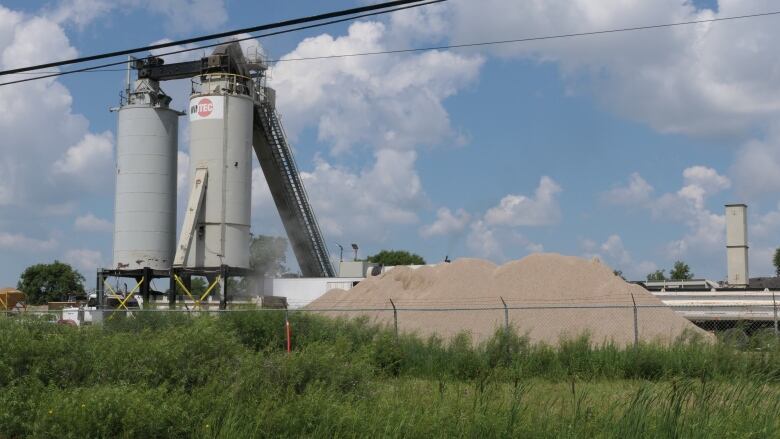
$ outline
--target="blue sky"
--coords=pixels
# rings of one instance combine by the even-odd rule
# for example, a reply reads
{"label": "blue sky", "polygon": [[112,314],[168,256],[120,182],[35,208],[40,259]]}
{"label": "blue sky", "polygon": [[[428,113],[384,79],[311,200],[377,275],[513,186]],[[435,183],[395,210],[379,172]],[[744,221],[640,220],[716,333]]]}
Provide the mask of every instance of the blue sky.
{"label": "blue sky", "polygon": [[[337,253],[337,244],[360,243],[362,255],[384,248],[410,249],[433,263],[445,257],[484,257],[501,262],[541,250],[597,258],[635,279],[683,258],[697,275],[719,280],[725,277],[723,203],[740,201],[750,204],[751,275],[770,275],[769,256],[780,240],[778,115],[780,95],[776,89],[780,60],[774,48],[778,18],[772,18],[476,49],[279,64],[272,70],[272,84],[279,91],[279,107],[331,251]],[[23,107],[0,121],[3,133],[0,190],[0,285],[13,285],[26,265],[58,259],[74,263],[92,284],[96,265],[110,265],[115,117],[107,108],[116,105],[125,74],[105,72],[69,76],[32,86],[0,88],[0,103]],[[259,40],[270,58],[423,46],[444,42],[474,42],[614,28],[771,11],[775,6],[769,1],[590,0],[538,2],[450,0],[445,6]],[[188,0],[0,1],[0,65],[5,68],[254,25],[359,4],[351,1],[315,2]],[[256,181],[253,197],[253,233],[283,234],[263,181]],[[164,85],[180,108],[186,104],[186,83]]]}

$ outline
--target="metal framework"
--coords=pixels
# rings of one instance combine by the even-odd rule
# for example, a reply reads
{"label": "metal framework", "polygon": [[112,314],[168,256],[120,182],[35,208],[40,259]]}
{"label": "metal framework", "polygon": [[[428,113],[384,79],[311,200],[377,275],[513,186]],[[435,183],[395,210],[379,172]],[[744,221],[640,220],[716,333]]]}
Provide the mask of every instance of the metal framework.
{"label": "metal framework", "polygon": [[[236,86],[248,87],[247,94],[253,97],[254,103],[253,141],[255,150],[294,252],[304,277],[334,277],[335,273],[329,258],[329,253],[309,200],[275,106],[274,90],[265,86],[266,65],[260,60],[246,59],[237,41],[216,47],[212,54],[195,61],[167,64],[160,58],[148,58],[137,61],[134,66],[140,79],[159,81],[189,78],[201,79],[193,87],[210,87],[209,83],[202,82],[215,75],[226,75],[236,78],[241,77],[247,81],[235,81]],[[226,309],[229,294],[227,280],[231,277],[244,277],[251,274],[250,270],[228,266],[191,268],[183,266],[196,225],[197,219],[208,177],[206,171],[199,168],[190,197],[173,266],[170,270],[155,270],[148,267],[140,269],[100,269],[97,273],[97,294],[100,307],[106,304],[106,282],[107,277],[132,278],[137,284],[132,293],[121,299],[120,306],[126,308],[127,301],[138,292],[148,304],[152,292],[151,283],[154,279],[165,278],[171,280],[168,301],[170,309],[176,308],[176,298],[180,290],[199,307],[208,294],[218,288],[220,299],[220,309]],[[209,280],[209,288],[205,294],[196,299],[191,292],[191,276],[203,276]]]}
{"label": "metal framework", "polygon": [[274,93],[266,91],[266,99],[255,107],[254,147],[276,206],[281,218],[302,273],[306,277],[335,277],[335,273],[329,258],[329,253],[302,181],[294,158],[273,103],[269,98]]}
{"label": "metal framework", "polygon": [[[200,60],[166,65],[161,58],[142,59],[136,63],[139,78],[147,78],[159,81],[197,77],[201,82],[194,82],[192,86],[201,89],[210,87],[208,80],[216,75],[224,75],[231,78],[244,78],[248,81],[227,81],[237,87],[248,87],[254,90],[242,90],[243,94],[251,95],[254,100],[253,145],[294,253],[304,277],[336,277],[330,259],[329,252],[299,173],[297,165],[275,106],[275,91],[265,85],[267,67],[261,59],[247,60],[237,41],[216,47],[212,54]],[[181,265],[178,256],[176,265]],[[183,249],[177,249],[177,254]]]}
{"label": "metal framework", "polygon": [[[99,306],[105,306],[108,296],[120,299],[119,307],[128,310],[126,303],[136,294],[140,294],[144,304],[149,304],[152,293],[151,283],[155,279],[170,279],[170,285],[168,293],[168,305],[170,309],[175,309],[178,295],[188,296],[199,308],[204,300],[216,289],[220,298],[219,309],[225,310],[231,295],[228,286],[228,279],[232,277],[246,277],[251,274],[251,270],[223,265],[219,267],[202,267],[197,268],[175,267],[169,270],[155,270],[148,268],[131,270],[123,269],[100,269],[97,273],[97,296]],[[124,297],[117,294],[106,281],[108,277],[125,278],[133,278],[136,282],[136,286]],[[196,299],[191,293],[191,280],[192,276],[202,276],[208,280],[209,286],[204,294]],[[108,294],[105,287],[109,289]]]}

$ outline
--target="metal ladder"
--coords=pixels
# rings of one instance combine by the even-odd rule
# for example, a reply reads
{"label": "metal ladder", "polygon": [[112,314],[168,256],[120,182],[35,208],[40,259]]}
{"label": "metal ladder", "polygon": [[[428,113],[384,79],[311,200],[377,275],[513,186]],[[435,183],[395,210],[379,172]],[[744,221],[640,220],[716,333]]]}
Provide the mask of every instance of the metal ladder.
{"label": "metal ladder", "polygon": [[[289,217],[280,211],[283,221],[303,274],[306,277],[335,277],[335,273],[330,261],[329,253],[299,174],[297,166],[278,115],[272,104],[266,101],[262,101],[256,104],[256,112],[269,147],[273,163],[272,171],[279,174],[281,185],[285,200],[282,204],[289,208]],[[296,242],[302,234],[307,242]],[[272,179],[266,175],[270,185]],[[278,207],[281,200],[275,200]],[[268,172],[268,168],[264,167],[264,172]],[[291,233],[292,230],[299,233]]]}

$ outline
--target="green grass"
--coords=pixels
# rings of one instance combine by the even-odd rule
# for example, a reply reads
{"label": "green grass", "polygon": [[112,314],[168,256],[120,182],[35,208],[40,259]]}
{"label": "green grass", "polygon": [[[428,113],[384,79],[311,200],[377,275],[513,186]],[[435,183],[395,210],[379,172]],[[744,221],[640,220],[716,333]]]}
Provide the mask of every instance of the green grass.
{"label": "green grass", "polygon": [[0,438],[175,437],[643,437],[780,437],[780,348],[775,334],[760,334],[747,340],[707,343],[688,335],[670,346],[647,344],[624,349],[611,345],[594,346],[586,337],[562,341],[559,346],[535,346],[518,334],[499,332],[490,341],[475,347],[466,334],[448,342],[405,335],[397,339],[392,331],[360,320],[346,321],[299,313],[291,314],[294,353],[286,354],[282,312],[239,312],[217,317],[156,314],[144,314],[132,319],[114,319],[102,327],[73,328],[22,318],[0,318]]}

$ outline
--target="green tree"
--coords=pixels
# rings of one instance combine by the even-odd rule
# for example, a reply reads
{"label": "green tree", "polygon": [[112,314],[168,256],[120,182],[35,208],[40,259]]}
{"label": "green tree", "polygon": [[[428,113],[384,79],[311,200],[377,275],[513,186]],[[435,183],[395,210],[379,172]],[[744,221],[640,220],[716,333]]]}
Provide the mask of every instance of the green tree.
{"label": "green tree", "polygon": [[[206,279],[202,277],[192,277],[190,287],[190,292],[195,298],[199,299],[205,292],[209,285]],[[211,291],[219,291],[216,287]]]}
{"label": "green tree", "polygon": [[620,277],[621,279],[626,280],[626,279],[623,274],[622,270],[613,270],[613,274],[616,276]]}
{"label": "green tree", "polygon": [[407,265],[423,265],[427,262],[419,255],[402,250],[382,250],[375,255],[368,256],[367,260],[372,263],[375,263],[386,266]]}
{"label": "green tree", "polygon": [[84,296],[84,277],[68,264],[56,260],[50,264],[38,264],[28,267],[22,274],[18,283],[17,288],[27,296],[27,303],[37,305],[44,304],[51,301],[62,301],[67,300],[69,295]]}
{"label": "green tree", "polygon": [[689,265],[681,261],[676,261],[671,271],[669,276],[671,280],[688,280],[693,279],[694,275],[691,271]]}
{"label": "green tree", "polygon": [[288,271],[286,265],[286,254],[288,243],[287,238],[262,235],[258,235],[253,238],[250,245],[250,268],[260,277],[276,277],[280,276]]}
{"label": "green tree", "polygon": [[773,261],[773,265],[775,266],[776,270],[776,276],[780,276],[780,248],[777,248],[774,254]]}
{"label": "green tree", "polygon": [[665,273],[665,270],[661,269],[647,275],[647,281],[662,281],[667,280]]}

